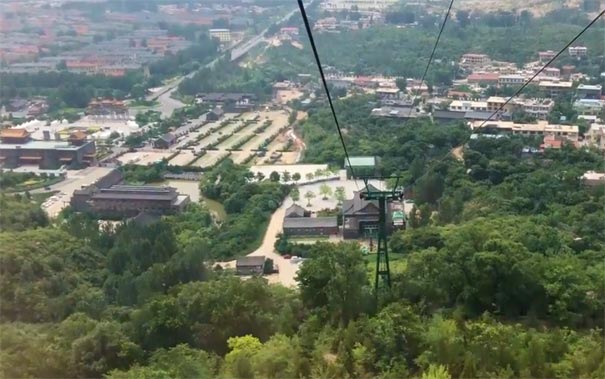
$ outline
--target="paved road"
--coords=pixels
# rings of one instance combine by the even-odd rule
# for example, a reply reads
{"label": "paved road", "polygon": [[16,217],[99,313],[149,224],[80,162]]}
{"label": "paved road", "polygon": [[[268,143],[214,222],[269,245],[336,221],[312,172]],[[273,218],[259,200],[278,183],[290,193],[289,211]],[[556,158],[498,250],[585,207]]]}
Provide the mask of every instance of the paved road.
{"label": "paved road", "polygon": [[67,178],[63,181],[52,186],[51,187],[51,191],[59,191],[54,200],[49,206],[43,208],[51,219],[52,218],[56,217],[62,209],[66,207],[69,203],[74,191],[82,187],[93,183],[100,178],[106,175],[111,169],[107,167],[90,167],[83,170],[72,172],[68,171]]}
{"label": "paved road", "polygon": [[[169,117],[175,109],[183,107],[183,103],[170,97],[177,88],[181,81],[187,78],[192,78],[197,71],[193,71],[185,76],[179,78],[161,87],[153,93],[147,96],[148,101],[156,100],[160,103],[158,109],[161,113],[163,117]],[[226,51],[219,57],[208,63],[204,67],[212,68],[222,58],[228,55],[232,61],[236,60],[248,53],[248,51],[263,41],[269,29],[269,26],[259,34],[242,44],[234,47]],[[298,11],[297,7],[282,18],[273,24],[280,24],[285,21]],[[310,5],[315,0],[311,0],[306,6]]]}

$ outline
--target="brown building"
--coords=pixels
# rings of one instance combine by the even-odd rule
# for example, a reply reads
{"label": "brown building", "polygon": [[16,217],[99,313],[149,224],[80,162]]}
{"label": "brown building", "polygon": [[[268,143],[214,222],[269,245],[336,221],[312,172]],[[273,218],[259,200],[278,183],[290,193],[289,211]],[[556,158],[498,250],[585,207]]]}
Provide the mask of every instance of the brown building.
{"label": "brown building", "polygon": [[124,102],[119,100],[107,99],[97,99],[91,101],[86,109],[86,114],[94,116],[99,116],[123,118],[128,116],[128,109]]}
{"label": "brown building", "polygon": [[80,132],[76,132],[69,136],[68,141],[63,141],[58,138],[54,140],[50,140],[50,134],[46,132],[44,140],[32,140],[28,131],[24,129],[4,129],[0,131],[0,164],[6,168],[14,168],[23,165],[36,165],[42,169],[56,169],[64,165],[70,166],[72,168],[79,168],[91,165],[95,162],[96,152],[96,147],[94,141],[87,141],[84,133]]}
{"label": "brown building", "polygon": [[[378,202],[366,200],[361,198],[361,192],[355,192],[352,199],[344,201],[342,209],[343,215],[343,239],[354,239],[374,234],[378,230],[379,214],[379,209]],[[387,211],[386,219],[392,219],[392,212],[389,203]],[[392,229],[392,224],[387,222],[386,226],[388,234]],[[377,189],[370,185],[370,191],[378,191]]]}
{"label": "brown building", "polygon": [[263,256],[248,256],[237,259],[236,264],[236,271],[238,275],[262,275],[264,271],[265,262],[266,258]]}
{"label": "brown building", "polygon": [[148,186],[114,185],[108,188],[94,189],[90,195],[89,202],[91,211],[96,214],[112,216],[131,217],[143,212],[159,214],[167,214],[176,213],[182,211],[189,202],[189,196],[181,195],[172,187]]}
{"label": "brown building", "polygon": [[175,135],[172,133],[167,133],[157,139],[153,142],[153,146],[158,149],[167,149],[175,143],[177,139]]}

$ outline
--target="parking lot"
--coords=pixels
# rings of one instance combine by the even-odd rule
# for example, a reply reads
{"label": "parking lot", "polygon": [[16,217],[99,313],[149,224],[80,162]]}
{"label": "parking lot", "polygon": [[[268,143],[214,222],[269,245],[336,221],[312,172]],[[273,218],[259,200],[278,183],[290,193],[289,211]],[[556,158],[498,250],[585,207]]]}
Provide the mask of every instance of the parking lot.
{"label": "parking lot", "polygon": [[[266,140],[271,140],[269,146],[271,150],[263,157],[254,158],[252,162],[265,162],[270,157],[271,153],[284,148],[288,142],[288,138],[282,130],[288,126],[288,112],[283,110],[250,112],[239,115],[233,114],[227,114],[220,120],[209,123],[179,139],[176,145],[168,151],[180,151],[178,155],[169,160],[171,165],[189,165],[206,168],[211,167],[223,158],[229,156],[237,163],[244,163],[262,147]],[[281,155],[285,163],[293,163],[296,159],[297,153],[286,153]],[[195,160],[196,154],[206,151],[201,157]],[[212,133],[202,138],[210,129],[216,129]],[[280,159],[271,160],[271,163],[280,163]],[[267,121],[270,125],[264,125]],[[272,142],[277,138],[278,142]]]}
{"label": "parking lot", "polygon": [[159,162],[163,159],[169,157],[172,153],[169,151],[145,151],[129,152],[117,158],[118,161],[123,164],[133,164],[145,166],[151,165],[157,162]]}
{"label": "parking lot", "polygon": [[93,183],[111,171],[111,168],[101,167],[91,167],[81,170],[67,172],[67,178],[61,182],[51,186],[51,191],[57,191],[58,193],[47,200],[42,207],[46,212],[50,218],[56,217],[62,209],[69,205],[72,195],[75,190]]}

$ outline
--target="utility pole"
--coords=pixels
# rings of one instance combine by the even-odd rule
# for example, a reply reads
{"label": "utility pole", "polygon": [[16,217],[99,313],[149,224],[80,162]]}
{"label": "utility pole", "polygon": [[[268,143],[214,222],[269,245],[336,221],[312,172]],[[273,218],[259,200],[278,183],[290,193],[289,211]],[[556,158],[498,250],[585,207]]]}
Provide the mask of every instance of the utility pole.
{"label": "utility pole", "polygon": [[[377,241],[377,256],[376,260],[375,291],[377,297],[380,289],[384,288],[389,289],[391,286],[391,281],[389,260],[388,253],[386,220],[387,218],[387,203],[396,200],[401,200],[403,197],[403,190],[398,187],[399,177],[392,177],[396,179],[395,187],[389,191],[371,190],[368,184],[369,177],[364,177],[363,179],[366,187],[365,191],[360,192],[360,198],[367,200],[374,200],[378,201],[379,209],[379,217]],[[375,179],[388,179],[383,177]]]}

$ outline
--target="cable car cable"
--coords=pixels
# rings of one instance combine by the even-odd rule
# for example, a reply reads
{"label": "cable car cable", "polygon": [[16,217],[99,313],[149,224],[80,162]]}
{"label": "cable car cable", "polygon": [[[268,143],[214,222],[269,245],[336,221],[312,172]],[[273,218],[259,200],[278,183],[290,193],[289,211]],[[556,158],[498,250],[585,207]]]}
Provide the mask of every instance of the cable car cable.
{"label": "cable car cable", "polygon": [[346,160],[351,171],[351,175],[354,179],[357,187],[359,189],[357,182],[357,178],[354,172],[346,146],[343,135],[335,110],[322,67],[315,43],[305,9],[304,5],[302,0],[298,0],[299,7],[310,43],[323,85],[325,91],[328,99],[329,104],[344,152]]}
{"label": "cable car cable", "polygon": [[[439,32],[428,61],[427,66],[426,66],[420,82],[420,89],[425,79],[432,61],[438,45],[442,34],[450,14],[454,1],[455,0],[451,0],[448,9],[446,13]],[[411,114],[412,110],[415,107],[411,106],[408,115],[408,119]]]}

